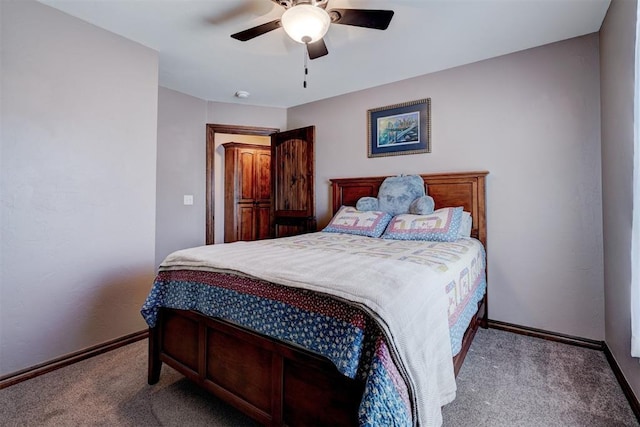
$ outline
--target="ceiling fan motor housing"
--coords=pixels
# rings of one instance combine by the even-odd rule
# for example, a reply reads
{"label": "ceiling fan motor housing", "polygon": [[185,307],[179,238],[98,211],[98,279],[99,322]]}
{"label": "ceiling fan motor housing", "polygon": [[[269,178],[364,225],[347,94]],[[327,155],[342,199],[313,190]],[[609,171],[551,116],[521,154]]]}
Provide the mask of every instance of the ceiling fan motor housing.
{"label": "ceiling fan motor housing", "polygon": [[328,0],[271,0],[275,3],[287,9],[297,5],[306,4],[323,8],[326,8]]}

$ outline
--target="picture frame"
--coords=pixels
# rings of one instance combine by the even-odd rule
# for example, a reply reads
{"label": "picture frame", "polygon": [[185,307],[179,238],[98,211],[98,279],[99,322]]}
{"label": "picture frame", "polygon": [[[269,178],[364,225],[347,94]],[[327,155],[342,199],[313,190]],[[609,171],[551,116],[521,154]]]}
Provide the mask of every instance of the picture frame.
{"label": "picture frame", "polygon": [[368,158],[425,153],[431,153],[431,98],[427,98],[418,100],[367,110],[368,124]]}

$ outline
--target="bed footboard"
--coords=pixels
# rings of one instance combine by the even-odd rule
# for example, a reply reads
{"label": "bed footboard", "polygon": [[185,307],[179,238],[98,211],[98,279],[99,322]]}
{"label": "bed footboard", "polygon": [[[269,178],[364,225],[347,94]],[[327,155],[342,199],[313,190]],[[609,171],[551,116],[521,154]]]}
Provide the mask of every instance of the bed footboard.
{"label": "bed footboard", "polygon": [[166,363],[202,387],[264,425],[315,425],[354,426],[358,424],[358,409],[364,389],[363,383],[341,375],[329,360],[306,351],[249,331],[218,319],[209,318],[196,312],[167,309],[162,309],[156,327],[150,330],[148,383],[153,384],[158,381],[162,362]]}
{"label": "bed footboard", "polygon": [[[329,360],[303,349],[252,332],[219,319],[210,318],[197,312],[162,308],[160,312],[156,327],[150,329],[149,348],[148,384],[158,383],[162,362],[166,363],[205,389],[264,425],[275,426],[291,425],[358,426],[358,408],[365,388],[362,382],[343,376]],[[483,323],[486,299],[483,299],[463,338],[461,352],[453,358],[455,376],[457,376],[478,328]]]}

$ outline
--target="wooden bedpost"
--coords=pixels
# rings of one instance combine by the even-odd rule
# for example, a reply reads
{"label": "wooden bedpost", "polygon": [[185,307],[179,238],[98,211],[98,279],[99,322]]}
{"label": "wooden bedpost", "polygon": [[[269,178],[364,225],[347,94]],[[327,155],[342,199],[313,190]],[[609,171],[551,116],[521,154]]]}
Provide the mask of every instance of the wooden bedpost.
{"label": "wooden bedpost", "polygon": [[149,346],[148,353],[148,384],[151,385],[156,384],[159,380],[162,364],[160,357],[160,329],[156,327],[154,328],[149,328],[149,335],[148,342]]}

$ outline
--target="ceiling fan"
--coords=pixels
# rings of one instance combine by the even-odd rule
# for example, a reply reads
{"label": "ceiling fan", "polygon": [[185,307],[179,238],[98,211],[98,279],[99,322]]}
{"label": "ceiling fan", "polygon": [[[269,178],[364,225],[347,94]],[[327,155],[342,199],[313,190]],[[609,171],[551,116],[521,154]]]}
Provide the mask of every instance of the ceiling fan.
{"label": "ceiling fan", "polygon": [[331,23],[383,30],[387,28],[393,16],[394,12],[390,10],[346,9],[331,9],[327,11],[326,7],[329,0],[270,0],[286,9],[281,18],[248,29],[231,35],[231,37],[244,42],[271,31],[282,27],[285,31],[294,41],[305,44],[310,59],[315,59],[327,55],[328,51],[323,38]]}

